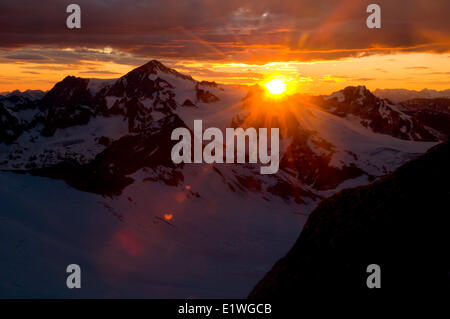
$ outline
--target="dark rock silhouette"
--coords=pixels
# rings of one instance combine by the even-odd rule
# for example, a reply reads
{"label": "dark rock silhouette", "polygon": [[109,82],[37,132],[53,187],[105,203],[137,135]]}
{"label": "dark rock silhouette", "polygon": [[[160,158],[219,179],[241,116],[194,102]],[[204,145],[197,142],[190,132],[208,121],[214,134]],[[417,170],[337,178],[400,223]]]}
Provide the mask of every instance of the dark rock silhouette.
{"label": "dark rock silhouette", "polygon": [[448,260],[445,255],[448,250],[448,209],[450,202],[450,143],[445,143],[432,148],[429,152],[399,168],[393,173],[366,186],[344,190],[327,199],[323,200],[310,216],[299,238],[287,255],[277,262],[273,267],[251,292],[248,298],[296,298],[313,293],[360,291],[365,292],[373,291],[365,286],[368,275],[366,271],[368,264],[378,264],[381,268],[381,291],[391,291],[413,293],[423,289],[431,293],[441,286],[448,285]]}

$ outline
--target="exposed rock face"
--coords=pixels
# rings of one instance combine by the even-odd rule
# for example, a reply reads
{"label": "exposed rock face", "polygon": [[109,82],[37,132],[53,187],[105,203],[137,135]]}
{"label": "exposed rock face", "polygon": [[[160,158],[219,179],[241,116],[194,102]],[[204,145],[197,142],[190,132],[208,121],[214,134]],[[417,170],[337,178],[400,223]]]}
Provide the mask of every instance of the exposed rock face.
{"label": "exposed rock face", "polygon": [[[219,100],[219,98],[211,93],[207,90],[200,88],[200,86],[198,83],[196,86],[196,95],[197,101],[200,101],[204,103],[211,103],[218,102]],[[206,82],[206,85],[208,86],[217,87],[213,85],[212,85],[208,82]],[[200,83],[204,85],[205,85],[205,82]]]}
{"label": "exposed rock face", "polygon": [[250,294],[249,298],[295,298],[313,293],[332,291],[369,291],[366,285],[366,269],[369,264],[378,264],[381,268],[381,286],[383,291],[412,292],[425,291],[433,293],[435,288],[449,283],[448,272],[448,261],[445,253],[448,249],[448,208],[450,204],[450,187],[448,182],[450,177],[450,143],[437,146],[421,157],[406,164],[393,173],[367,186],[344,190],[329,198],[322,201],[310,216],[299,238],[288,254],[276,263]]}
{"label": "exposed rock face", "polygon": [[0,103],[0,143],[4,142],[7,144],[12,143],[22,132],[22,128],[19,120],[13,115],[11,113],[8,109],[4,107],[2,103]]}
{"label": "exposed rock face", "polygon": [[5,95],[0,95],[0,143],[11,144],[26,130],[34,126],[38,120],[35,115],[39,113],[38,107],[40,100],[45,93],[38,90],[34,91],[30,90],[23,92],[17,91],[17,90]]}
{"label": "exposed rock face", "polygon": [[418,120],[422,124],[434,130],[441,140],[448,140],[450,133],[450,98],[434,98],[432,99],[413,99],[403,102],[401,105],[403,112]]}
{"label": "exposed rock face", "polygon": [[[141,169],[151,169],[154,173],[152,177],[169,185],[176,185],[184,179],[181,172],[176,170],[170,156],[170,151],[175,142],[170,139],[172,130],[178,127],[183,127],[184,123],[175,115],[171,115],[153,123],[138,135],[127,135],[112,143],[102,152],[96,156],[94,160],[87,164],[83,165],[71,160],[62,161],[56,165],[50,167],[30,170],[31,174],[63,179],[72,186],[82,190],[105,195],[119,195],[123,188],[133,182],[129,175]],[[169,173],[163,168],[171,168]]]}
{"label": "exposed rock face", "polygon": [[90,80],[69,76],[62,81],[56,84],[43,98],[41,102],[41,108],[46,114],[44,122],[45,127],[42,132],[43,135],[50,136],[59,128],[64,128],[76,125],[80,125],[88,123],[90,118],[95,112],[93,102],[93,98],[87,87]]}

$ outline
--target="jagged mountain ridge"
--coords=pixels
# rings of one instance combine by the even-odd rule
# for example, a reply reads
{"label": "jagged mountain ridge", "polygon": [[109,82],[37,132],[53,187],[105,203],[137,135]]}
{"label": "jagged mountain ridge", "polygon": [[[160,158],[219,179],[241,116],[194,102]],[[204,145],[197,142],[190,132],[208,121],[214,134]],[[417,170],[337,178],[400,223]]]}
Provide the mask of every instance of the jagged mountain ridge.
{"label": "jagged mountain ridge", "polygon": [[373,132],[386,134],[403,139],[421,141],[437,141],[441,140],[441,136],[431,127],[425,125],[417,118],[409,115],[404,112],[401,105],[397,105],[385,99],[378,98],[363,86],[356,87],[348,87],[341,91],[333,93],[332,95],[324,97],[319,97],[315,102],[325,108],[332,113],[344,117],[352,117],[366,127],[370,128]]}
{"label": "jagged mountain ridge", "polygon": [[377,96],[384,99],[388,99],[395,103],[404,102],[408,100],[415,99],[424,99],[445,98],[450,98],[450,90],[442,90],[440,91],[427,89],[423,89],[419,91],[414,90],[400,89],[376,89],[373,93]]}

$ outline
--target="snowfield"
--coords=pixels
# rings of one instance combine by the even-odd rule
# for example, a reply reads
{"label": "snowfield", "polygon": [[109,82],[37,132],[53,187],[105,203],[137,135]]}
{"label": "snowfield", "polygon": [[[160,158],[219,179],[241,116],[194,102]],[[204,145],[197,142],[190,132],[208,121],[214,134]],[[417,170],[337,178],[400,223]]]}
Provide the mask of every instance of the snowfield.
{"label": "snowfield", "polygon": [[[256,283],[269,269],[274,262],[294,243],[308,216],[298,214],[290,204],[278,199],[266,201],[257,196],[250,195],[245,199],[236,194],[230,192],[217,181],[218,175],[212,175],[202,187],[209,192],[204,194],[215,201],[194,197],[184,188],[173,188],[160,183],[137,183],[126,189],[123,196],[114,199],[75,190],[61,181],[27,175],[0,172],[0,255],[7,257],[0,260],[0,298],[25,298],[29,297],[52,298],[88,297],[159,298],[244,298]],[[66,288],[66,266],[73,263],[80,265],[82,274],[82,289],[71,289]],[[197,179],[187,180],[195,193]]]}

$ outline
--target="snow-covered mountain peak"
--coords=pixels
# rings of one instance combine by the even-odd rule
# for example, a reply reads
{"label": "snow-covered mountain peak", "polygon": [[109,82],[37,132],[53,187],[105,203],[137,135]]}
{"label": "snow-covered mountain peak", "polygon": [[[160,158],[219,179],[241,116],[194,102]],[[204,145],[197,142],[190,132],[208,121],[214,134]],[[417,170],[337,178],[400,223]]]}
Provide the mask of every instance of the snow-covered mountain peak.
{"label": "snow-covered mountain peak", "polygon": [[169,68],[159,61],[157,60],[152,60],[147,63],[131,71],[123,77],[128,79],[131,78],[142,77],[147,76],[152,74],[156,75],[161,74],[171,75],[178,78],[190,81],[195,81],[191,76],[183,74],[173,69]]}

